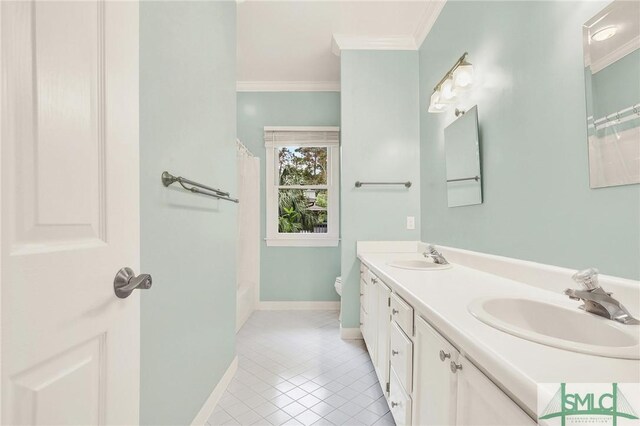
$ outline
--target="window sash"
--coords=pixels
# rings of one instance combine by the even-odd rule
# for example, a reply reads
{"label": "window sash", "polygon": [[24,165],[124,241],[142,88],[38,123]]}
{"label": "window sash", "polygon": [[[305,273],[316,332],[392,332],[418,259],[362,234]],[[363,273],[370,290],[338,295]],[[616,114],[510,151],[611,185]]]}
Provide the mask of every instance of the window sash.
{"label": "window sash", "polygon": [[[272,164],[267,164],[266,171],[268,183],[266,197],[267,245],[278,246],[337,246],[339,239],[339,141],[339,128],[303,128],[314,130],[295,131],[290,129],[274,131],[265,126],[265,145],[267,153],[266,160]],[[279,218],[278,197],[281,190],[300,189],[304,190],[315,189],[327,191],[327,233],[280,233],[278,223]],[[281,147],[318,147],[327,148],[327,183],[323,185],[280,185],[279,171],[280,167],[278,152]]]}
{"label": "window sash", "polygon": [[291,145],[275,145],[271,147],[267,147],[268,152],[270,150],[273,159],[271,167],[273,168],[273,185],[280,187],[287,187],[293,189],[297,187],[300,189],[314,189],[312,188],[326,189],[333,185],[332,179],[334,174],[333,169],[334,166],[333,161],[333,156],[338,154],[331,148],[339,148],[339,145],[335,144],[322,146],[313,144],[305,147],[327,147],[327,184],[323,185],[318,184],[308,185],[280,185],[279,178],[279,169],[278,152],[281,147],[299,147],[304,145],[296,144]]}

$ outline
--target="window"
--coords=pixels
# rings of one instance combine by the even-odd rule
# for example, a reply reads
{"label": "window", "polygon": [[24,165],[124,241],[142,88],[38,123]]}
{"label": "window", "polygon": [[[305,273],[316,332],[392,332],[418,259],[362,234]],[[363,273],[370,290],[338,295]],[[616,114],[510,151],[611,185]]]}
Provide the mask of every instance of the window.
{"label": "window", "polygon": [[266,167],[266,202],[267,246],[337,246],[339,238],[339,127],[265,127]]}

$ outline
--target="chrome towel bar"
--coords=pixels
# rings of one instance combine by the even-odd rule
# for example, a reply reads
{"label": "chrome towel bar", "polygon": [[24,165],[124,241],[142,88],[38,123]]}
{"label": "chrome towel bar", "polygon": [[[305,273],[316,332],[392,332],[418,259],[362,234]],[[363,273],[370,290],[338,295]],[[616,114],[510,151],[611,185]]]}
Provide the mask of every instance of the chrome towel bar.
{"label": "chrome towel bar", "polygon": [[450,179],[445,182],[457,182],[462,181],[475,180],[476,182],[480,180],[480,177],[478,176],[473,176],[475,177],[462,178],[454,179]]}
{"label": "chrome towel bar", "polygon": [[161,176],[163,185],[167,187],[175,182],[177,182],[185,189],[191,192],[206,195],[236,203],[240,200],[231,197],[229,192],[222,191],[179,176],[178,177],[174,176],[165,170]]}
{"label": "chrome towel bar", "polygon": [[364,185],[403,185],[407,188],[410,188],[412,184],[410,181],[404,182],[366,182],[356,181],[355,183],[355,187],[358,188],[362,187]]}

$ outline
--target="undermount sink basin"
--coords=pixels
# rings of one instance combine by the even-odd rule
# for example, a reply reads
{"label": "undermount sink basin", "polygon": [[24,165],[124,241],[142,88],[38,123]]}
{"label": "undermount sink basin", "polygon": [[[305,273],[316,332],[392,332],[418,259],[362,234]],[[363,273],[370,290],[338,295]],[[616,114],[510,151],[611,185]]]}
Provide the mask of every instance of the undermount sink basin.
{"label": "undermount sink basin", "polygon": [[416,270],[439,270],[451,268],[451,264],[441,265],[427,260],[415,259],[413,260],[399,260],[393,261],[388,263],[390,266],[403,269]]}
{"label": "undermount sink basin", "polygon": [[579,310],[577,306],[573,308],[528,299],[510,298],[486,298],[476,300],[469,305],[469,311],[479,320],[495,328],[518,337],[546,345],[571,351],[607,357],[629,359],[640,359],[640,325],[626,325]]}

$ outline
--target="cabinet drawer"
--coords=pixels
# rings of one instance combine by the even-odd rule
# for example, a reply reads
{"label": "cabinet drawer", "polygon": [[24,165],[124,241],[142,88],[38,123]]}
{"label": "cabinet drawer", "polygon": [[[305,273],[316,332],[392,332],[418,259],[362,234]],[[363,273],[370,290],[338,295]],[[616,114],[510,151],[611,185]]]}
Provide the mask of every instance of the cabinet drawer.
{"label": "cabinet drawer", "polygon": [[412,402],[410,396],[404,391],[392,367],[390,373],[389,404],[390,410],[395,421],[396,425],[411,425]]}
{"label": "cabinet drawer", "polygon": [[413,335],[413,308],[395,293],[391,293],[391,317],[409,337]]}
{"label": "cabinet drawer", "polygon": [[395,372],[399,381],[407,392],[411,394],[412,388],[413,364],[413,343],[403,332],[399,327],[397,323],[392,322],[390,336],[390,363],[392,368]]}

